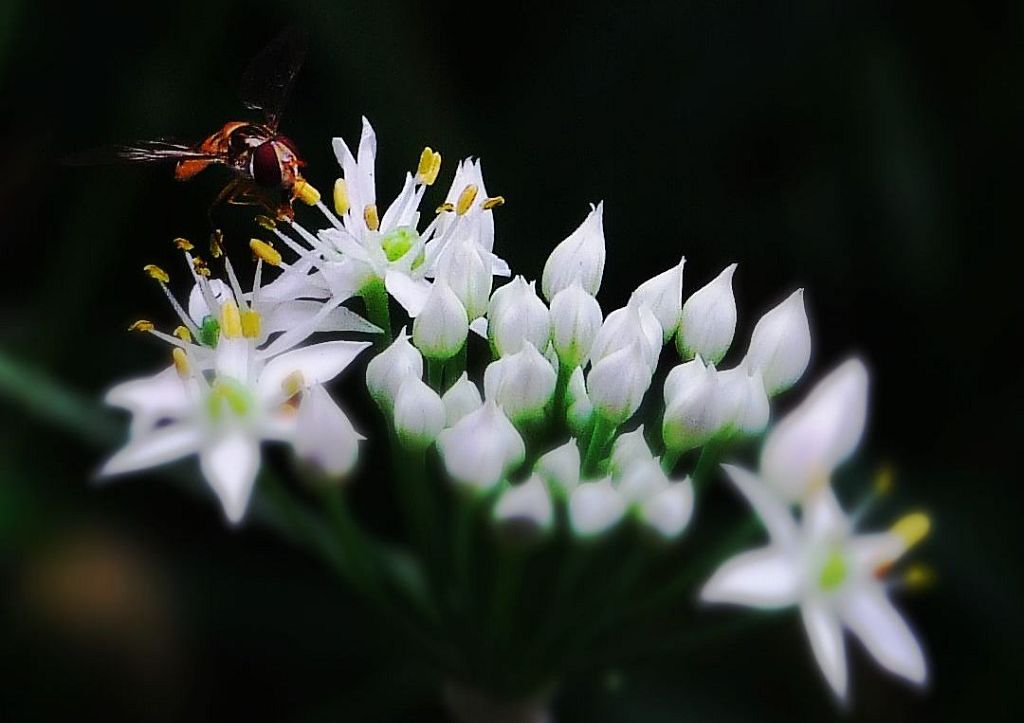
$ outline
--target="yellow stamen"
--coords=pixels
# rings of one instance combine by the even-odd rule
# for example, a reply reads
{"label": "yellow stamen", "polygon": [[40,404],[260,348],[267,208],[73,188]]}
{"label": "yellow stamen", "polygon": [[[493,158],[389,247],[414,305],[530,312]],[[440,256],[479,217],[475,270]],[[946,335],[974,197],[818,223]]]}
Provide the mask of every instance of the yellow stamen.
{"label": "yellow stamen", "polygon": [[350,209],[350,203],[348,195],[346,181],[342,178],[337,178],[334,184],[333,191],[333,203],[335,211],[338,216],[342,216]]}
{"label": "yellow stamen", "polygon": [[891,465],[887,464],[883,464],[876,472],[873,482],[873,488],[876,494],[880,496],[886,496],[892,491],[895,474]]}
{"label": "yellow stamen", "polygon": [[148,332],[155,329],[155,325],[147,320],[141,319],[132,323],[128,328],[129,331],[136,332]]}
{"label": "yellow stamen", "polygon": [[497,207],[501,206],[505,204],[505,200],[503,196],[496,196],[485,199],[481,206],[485,210],[490,210]]}
{"label": "yellow stamen", "polygon": [[250,240],[250,248],[255,256],[267,263],[275,267],[280,265],[282,260],[281,254],[270,244],[259,239],[254,238]]}
{"label": "yellow stamen", "polygon": [[144,267],[144,271],[153,279],[165,284],[170,281],[169,275],[160,267],[154,264],[148,264]]}
{"label": "yellow stamen", "polygon": [[174,329],[174,335],[183,341],[188,342],[192,342],[192,337],[191,333],[188,328],[182,325],[180,325]]}
{"label": "yellow stamen", "polygon": [[375,231],[379,229],[379,220],[377,208],[375,204],[368,204],[364,209],[363,215],[365,223],[368,229],[372,231]]}
{"label": "yellow stamen", "polygon": [[435,213],[438,214],[448,212],[452,212],[456,209],[452,203],[445,202],[436,208]]}
{"label": "yellow stamen", "polygon": [[213,258],[220,258],[223,254],[223,233],[220,229],[216,229],[211,233],[210,242],[210,253]]}
{"label": "yellow stamen", "polygon": [[247,338],[256,338],[260,335],[261,319],[259,313],[254,310],[249,309],[240,312],[241,327],[243,335]]}
{"label": "yellow stamen", "polygon": [[184,350],[179,347],[175,347],[172,351],[173,362],[176,370],[181,377],[186,377],[189,375],[190,367],[187,356]]}
{"label": "yellow stamen", "polygon": [[175,238],[173,242],[178,249],[184,251],[191,251],[193,248],[193,244],[189,241],[183,237]]}
{"label": "yellow stamen", "polygon": [[935,573],[930,567],[920,564],[916,564],[907,568],[903,575],[903,581],[907,588],[913,590],[920,590],[930,587],[935,583],[936,577]]}
{"label": "yellow stamen", "polygon": [[464,215],[470,210],[479,190],[476,185],[470,184],[463,189],[457,200],[456,207],[457,215]]}
{"label": "yellow stamen", "polygon": [[295,182],[293,192],[295,197],[307,205],[314,206],[319,202],[321,197],[319,191],[306,181],[301,179]]}
{"label": "yellow stamen", "polygon": [[211,273],[206,263],[202,258],[197,256],[193,258],[192,263],[195,273],[204,277],[210,277]]}
{"label": "yellow stamen", "polygon": [[243,332],[240,314],[238,307],[233,300],[223,303],[221,311],[221,332],[225,337],[232,338],[237,338],[242,336]]}
{"label": "yellow stamen", "polygon": [[904,516],[893,525],[890,531],[902,539],[908,549],[916,545],[928,535],[931,525],[931,521],[927,514],[920,512],[915,512]]}
{"label": "yellow stamen", "polygon": [[289,398],[299,393],[305,385],[304,378],[301,371],[296,370],[287,375],[282,381],[282,390]]}
{"label": "yellow stamen", "polygon": [[430,147],[425,147],[422,152],[419,161],[416,175],[419,182],[425,185],[431,185],[436,181],[441,165],[441,154],[432,150]]}

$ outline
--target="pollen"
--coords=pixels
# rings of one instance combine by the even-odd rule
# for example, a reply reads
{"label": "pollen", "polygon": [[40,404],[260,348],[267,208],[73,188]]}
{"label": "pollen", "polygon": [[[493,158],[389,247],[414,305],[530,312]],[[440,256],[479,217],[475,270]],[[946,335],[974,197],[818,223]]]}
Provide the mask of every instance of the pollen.
{"label": "pollen", "polygon": [[254,310],[250,309],[240,312],[240,318],[242,334],[247,338],[256,338],[259,336],[261,327],[261,318],[259,313]]}
{"label": "pollen", "polygon": [[190,367],[187,355],[183,349],[179,347],[175,347],[172,351],[172,356],[175,369],[181,377],[187,377],[190,371]]}
{"label": "pollen", "polygon": [[293,397],[301,391],[305,385],[304,377],[301,371],[296,370],[287,375],[281,382],[282,390],[288,397]]}
{"label": "pollen", "polygon": [[497,207],[501,206],[505,204],[505,200],[503,196],[497,196],[493,197],[490,197],[484,200],[481,207],[485,210],[490,210]]}
{"label": "pollen", "polygon": [[136,332],[148,332],[155,329],[155,325],[150,321],[144,319],[140,319],[132,323],[128,328],[129,331]]}
{"label": "pollen", "polygon": [[206,263],[202,258],[197,256],[192,259],[192,264],[194,272],[197,274],[204,277],[210,277],[211,273]]}
{"label": "pollen", "polygon": [[319,191],[306,181],[299,179],[294,186],[294,196],[307,205],[314,206],[319,202],[321,197]]}
{"label": "pollen", "polygon": [[468,184],[463,190],[459,196],[456,203],[456,211],[460,216],[466,214],[470,209],[477,196],[478,190],[477,186],[473,184]]}
{"label": "pollen", "polygon": [[154,264],[148,264],[144,267],[144,271],[153,279],[165,284],[170,282],[170,276],[161,268]]}
{"label": "pollen", "polygon": [[210,253],[213,258],[220,258],[223,254],[223,240],[224,236],[222,231],[220,229],[216,229],[211,233],[210,242]]}
{"label": "pollen", "polygon": [[379,228],[379,218],[377,208],[375,204],[369,204],[364,208],[363,215],[365,223],[368,229],[372,231],[377,231]]}
{"label": "pollen", "polygon": [[222,306],[220,328],[223,335],[228,338],[236,338],[241,337],[243,333],[241,317],[238,307],[233,300],[225,302]]}
{"label": "pollen", "polygon": [[189,329],[182,325],[180,325],[174,329],[174,335],[180,339],[185,342],[192,342],[192,335]]}
{"label": "pollen", "polygon": [[452,203],[446,202],[437,207],[435,211],[436,214],[447,213],[453,212],[456,209]]}
{"label": "pollen", "polygon": [[350,209],[350,203],[348,195],[346,181],[342,178],[337,178],[334,184],[333,191],[333,201],[334,209],[337,215],[342,216]]}
{"label": "pollen", "polygon": [[282,261],[281,254],[270,244],[259,239],[254,238],[250,240],[250,249],[256,257],[269,264],[276,267],[280,265]]}
{"label": "pollen", "polygon": [[425,147],[422,152],[420,157],[416,175],[419,182],[425,185],[432,185],[436,180],[441,167],[441,153],[432,150],[430,147]]}
{"label": "pollen", "polygon": [[931,525],[931,521],[928,515],[922,512],[915,512],[904,516],[892,526],[891,532],[901,538],[909,549],[920,542],[928,535]]}
{"label": "pollen", "polygon": [[876,494],[880,496],[886,496],[892,491],[895,475],[894,471],[891,465],[887,464],[883,464],[877,471],[874,477],[873,484],[873,488]]}
{"label": "pollen", "polygon": [[264,229],[270,231],[274,231],[277,226],[275,221],[266,215],[258,214],[255,219],[257,224]]}
{"label": "pollen", "polygon": [[187,239],[182,237],[178,237],[173,240],[173,242],[176,248],[182,251],[191,251],[194,247],[192,243]]}

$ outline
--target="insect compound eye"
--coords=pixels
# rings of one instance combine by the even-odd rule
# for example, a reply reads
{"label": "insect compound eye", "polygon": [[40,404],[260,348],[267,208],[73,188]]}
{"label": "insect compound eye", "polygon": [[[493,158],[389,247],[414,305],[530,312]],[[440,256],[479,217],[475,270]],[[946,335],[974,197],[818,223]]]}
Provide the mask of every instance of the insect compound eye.
{"label": "insect compound eye", "polygon": [[258,185],[269,188],[280,187],[282,178],[280,162],[273,141],[267,141],[254,149],[251,156],[250,167],[251,174],[254,180]]}

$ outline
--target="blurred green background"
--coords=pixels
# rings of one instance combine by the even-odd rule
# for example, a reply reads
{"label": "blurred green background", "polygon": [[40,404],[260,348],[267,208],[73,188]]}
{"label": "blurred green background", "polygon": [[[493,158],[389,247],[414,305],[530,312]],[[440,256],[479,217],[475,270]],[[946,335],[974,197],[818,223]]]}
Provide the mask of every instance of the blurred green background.
{"label": "blurred green background", "polygon": [[[901,601],[925,641],[933,668],[930,689],[913,691],[883,676],[853,644],[853,702],[845,711],[832,702],[812,665],[795,615],[696,648],[669,650],[565,684],[556,711],[569,721],[1007,719],[1022,670],[1020,474],[1007,468],[1020,440],[1021,364],[1008,345],[1019,327],[1019,270],[1010,257],[1019,240],[1024,4],[962,2],[530,2],[518,5],[183,0],[165,4],[0,0],[0,425],[0,720],[38,720],[90,716],[147,721],[239,719],[251,713],[279,720],[442,720],[429,680],[395,639],[314,562],[258,527],[227,531],[215,506],[156,476],[96,489],[91,473],[123,434],[120,417],[96,411],[96,401],[109,383],[165,364],[165,350],[123,330],[135,317],[171,318],[158,292],[139,269],[149,261],[179,271],[170,238],[206,236],[205,207],[219,188],[216,175],[175,185],[164,168],[60,166],[64,154],[107,143],[168,135],[198,139],[238,114],[237,81],[248,59],[288,23],[305,28],[311,47],[282,126],[305,153],[312,182],[327,190],[337,173],[329,142],[335,134],[356,140],[361,113],[373,121],[380,141],[378,181],[382,198],[391,196],[425,143],[442,150],[448,163],[470,154],[483,157],[489,191],[509,199],[498,215],[497,247],[519,273],[538,277],[548,249],[581,221],[590,202],[604,199],[609,254],[601,305],[616,308],[636,284],[686,254],[685,286],[692,291],[732,260],[741,263],[736,285],[743,339],[760,313],[797,286],[805,286],[817,345],[812,372],[821,372],[852,352],[864,354],[874,371],[873,418],[860,472],[887,461],[897,470],[896,492],[875,521],[882,525],[910,504],[932,511],[935,534],[918,553],[937,570],[936,586]],[[734,497],[718,486],[698,511],[698,523],[742,514]],[[223,217],[229,238],[249,235],[246,212],[234,210]],[[386,482],[367,472],[355,484],[369,496]],[[362,428],[374,428],[373,410],[355,405]],[[848,483],[853,502],[864,478]],[[729,613],[699,612],[713,622]]]}

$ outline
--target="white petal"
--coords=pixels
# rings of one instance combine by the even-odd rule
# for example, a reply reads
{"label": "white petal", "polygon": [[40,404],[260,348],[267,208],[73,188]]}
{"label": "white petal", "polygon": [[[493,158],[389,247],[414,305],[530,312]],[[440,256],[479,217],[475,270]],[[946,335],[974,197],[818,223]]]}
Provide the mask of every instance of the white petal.
{"label": "white petal", "polygon": [[201,468],[205,477],[219,498],[229,521],[234,524],[240,522],[246,510],[260,464],[259,444],[242,431],[232,431],[217,439],[200,452]]}
{"label": "white petal", "polygon": [[577,535],[587,537],[599,535],[609,530],[621,520],[626,510],[626,502],[612,485],[609,478],[604,480],[580,483],[572,492],[569,503],[569,515],[572,527]]}
{"label": "white petal", "polygon": [[104,397],[107,404],[129,410],[134,414],[143,414],[149,416],[175,416],[182,413],[190,407],[190,400],[182,380],[173,365],[155,375],[123,382],[110,389]]}
{"label": "white petal", "polygon": [[709,602],[729,603],[766,609],[790,606],[797,602],[800,579],[800,571],[795,557],[786,549],[773,545],[740,554],[726,561],[703,587],[700,594],[702,600]]}
{"label": "white petal", "polygon": [[356,461],[358,453],[358,443],[361,438],[342,409],[338,406],[322,386],[318,385],[304,392],[298,415],[295,446],[298,455],[313,462],[330,475],[342,476],[350,472]]}
{"label": "white petal", "polygon": [[848,680],[846,658],[841,626],[834,613],[818,600],[808,600],[801,607],[802,619],[816,660],[824,676],[838,697],[843,700],[846,696]]}
{"label": "white petal", "polygon": [[842,509],[831,487],[827,485],[813,491],[805,501],[802,510],[802,525],[812,540],[822,540],[831,541],[843,539],[849,534],[851,524]]}
{"label": "white petal", "polygon": [[306,385],[322,384],[334,378],[350,364],[360,352],[370,346],[370,342],[333,341],[293,350],[269,360],[259,376],[258,383],[258,391],[262,399],[272,398],[280,393],[283,380],[295,371],[300,372]]}
{"label": "white petal", "polygon": [[644,502],[641,511],[644,522],[668,540],[676,538],[685,530],[691,520],[694,504],[694,493],[692,483],[688,477],[682,481],[672,484]]}
{"label": "white petal", "polygon": [[907,543],[899,536],[889,531],[855,536],[847,542],[847,549],[857,570],[866,575],[872,574],[879,568],[890,564],[901,556],[907,550]]}
{"label": "white petal", "polygon": [[[263,314],[262,332],[268,336],[274,333],[285,331],[308,322],[313,319],[324,306],[324,302],[315,300],[295,300],[275,305]],[[335,307],[325,316],[317,320],[316,324],[310,329],[310,333],[319,332],[340,332],[379,333],[383,331],[353,311],[343,306]]]}
{"label": "white petal", "polygon": [[425,279],[415,279],[406,274],[397,271],[389,270],[385,277],[385,283],[387,290],[406,311],[411,318],[418,316],[422,309],[430,292],[431,283]]}
{"label": "white petal", "polygon": [[[188,306],[188,313],[192,320],[197,326],[202,324],[204,318],[208,315],[218,316],[218,310],[211,311],[208,306],[199,284],[194,284],[189,295]],[[209,283],[210,289],[216,301],[222,302],[226,299],[233,298],[232,292],[224,282],[218,279],[211,279]]]}
{"label": "white petal", "polygon": [[194,452],[198,449],[201,437],[199,430],[190,424],[180,423],[158,428],[147,434],[135,438],[106,462],[99,472],[101,476],[118,475],[168,463]]}
{"label": "white petal", "polygon": [[738,466],[726,464],[721,466],[736,488],[741,492],[760,519],[773,542],[786,545],[795,541],[797,534],[796,524],[787,506],[760,480],[750,472]]}
{"label": "white petal", "polygon": [[488,321],[486,317],[479,317],[469,324],[469,329],[486,340],[488,333]]}
{"label": "white petal", "polygon": [[848,593],[842,603],[841,610],[843,621],[857,636],[882,667],[917,684],[923,684],[927,677],[927,668],[923,652],[915,636],[902,617],[887,599],[880,585],[870,583]]}

